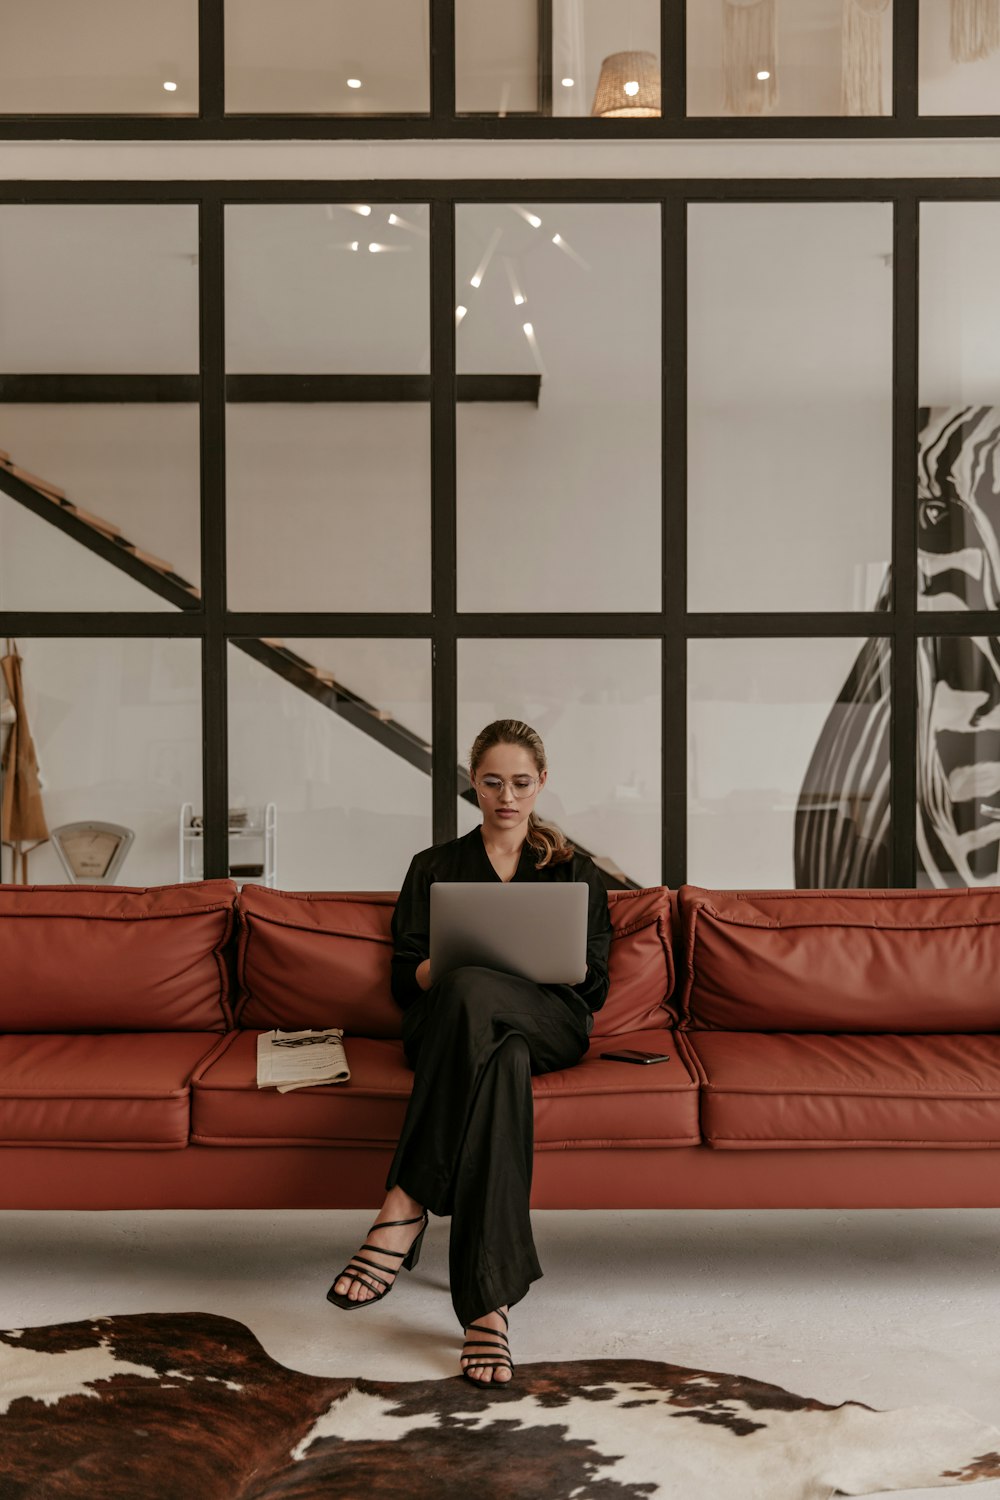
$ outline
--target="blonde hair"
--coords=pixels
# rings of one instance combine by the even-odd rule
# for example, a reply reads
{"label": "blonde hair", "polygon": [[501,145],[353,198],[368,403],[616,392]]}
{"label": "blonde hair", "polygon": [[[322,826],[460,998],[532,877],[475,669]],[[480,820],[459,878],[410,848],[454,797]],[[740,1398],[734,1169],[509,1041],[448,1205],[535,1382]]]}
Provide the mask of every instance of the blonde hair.
{"label": "blonde hair", "polygon": [[[521,746],[531,754],[540,775],[548,768],[542,739],[534,729],[522,721],[502,718],[487,725],[476,738],[470,753],[470,774],[474,777],[483,758],[490,749],[503,744]],[[575,850],[558,828],[541,820],[533,812],[529,815],[526,842],[538,855],[537,868],[565,862],[572,858]]]}

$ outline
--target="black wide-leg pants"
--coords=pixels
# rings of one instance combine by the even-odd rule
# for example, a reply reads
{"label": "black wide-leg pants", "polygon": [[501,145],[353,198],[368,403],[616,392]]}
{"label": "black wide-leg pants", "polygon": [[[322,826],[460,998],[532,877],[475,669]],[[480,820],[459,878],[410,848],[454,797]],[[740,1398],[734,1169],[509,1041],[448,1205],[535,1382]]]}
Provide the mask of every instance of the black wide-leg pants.
{"label": "black wide-leg pants", "polygon": [[587,1052],[589,1011],[571,989],[564,992],[486,968],[465,966],[446,975],[403,1012],[403,1043],[416,1077],[398,1145],[387,1179],[387,1189],[397,1184],[436,1215],[451,1215],[450,1270],[452,1302],[463,1328],[499,1306],[517,1303],[541,1273],[531,1232],[529,1201],[533,1161],[533,1104],[530,1075],[572,1066]]}

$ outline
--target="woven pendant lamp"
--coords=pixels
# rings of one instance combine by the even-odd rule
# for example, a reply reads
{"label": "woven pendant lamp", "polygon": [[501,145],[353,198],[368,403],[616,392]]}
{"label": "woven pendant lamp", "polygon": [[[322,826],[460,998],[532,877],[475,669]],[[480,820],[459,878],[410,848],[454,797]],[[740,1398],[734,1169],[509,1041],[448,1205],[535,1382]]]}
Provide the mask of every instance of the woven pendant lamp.
{"label": "woven pendant lamp", "polygon": [[956,62],[970,62],[984,59],[1000,48],[1000,0],[951,0],[950,23],[950,48],[952,59]]}
{"label": "woven pendant lamp", "polygon": [[883,70],[882,17],[889,10],[890,0],[844,0],[842,27],[842,114],[855,116],[883,114],[882,75]]}
{"label": "woven pendant lamp", "polygon": [[661,115],[661,81],[659,65],[655,55],[647,51],[624,51],[609,55],[603,60],[592,108],[592,115],[607,118],[656,117]]}
{"label": "woven pendant lamp", "polygon": [[778,103],[777,63],[777,32],[775,0],[723,0],[723,59],[724,109],[738,115],[759,115]]}

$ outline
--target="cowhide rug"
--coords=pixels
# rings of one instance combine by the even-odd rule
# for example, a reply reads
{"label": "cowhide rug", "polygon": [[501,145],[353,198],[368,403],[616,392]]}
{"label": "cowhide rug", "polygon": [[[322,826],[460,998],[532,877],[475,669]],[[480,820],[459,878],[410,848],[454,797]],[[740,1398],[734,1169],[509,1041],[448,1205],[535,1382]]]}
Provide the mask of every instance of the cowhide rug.
{"label": "cowhide rug", "polygon": [[1000,1475],[1000,1432],[946,1406],[880,1412],[854,1401],[831,1406],[752,1379],[643,1360],[605,1360],[520,1366],[513,1388],[484,1392],[458,1377],[401,1383],[315,1377],[286,1369],[269,1358],[246,1327],[226,1318],[194,1313],[115,1317],[0,1334],[0,1500],[408,1500],[429,1495],[441,1500],[637,1500],[647,1496],[689,1500],[826,1500],[833,1495],[971,1483]]}

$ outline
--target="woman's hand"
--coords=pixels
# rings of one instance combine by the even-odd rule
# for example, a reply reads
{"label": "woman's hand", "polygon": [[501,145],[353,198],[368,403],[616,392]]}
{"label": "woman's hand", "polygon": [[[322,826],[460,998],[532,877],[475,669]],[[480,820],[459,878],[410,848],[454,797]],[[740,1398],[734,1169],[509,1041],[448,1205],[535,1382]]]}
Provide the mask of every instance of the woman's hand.
{"label": "woman's hand", "polygon": [[415,975],[416,981],[421,989],[426,992],[431,987],[430,970],[430,961],[427,959],[421,962],[416,968]]}

